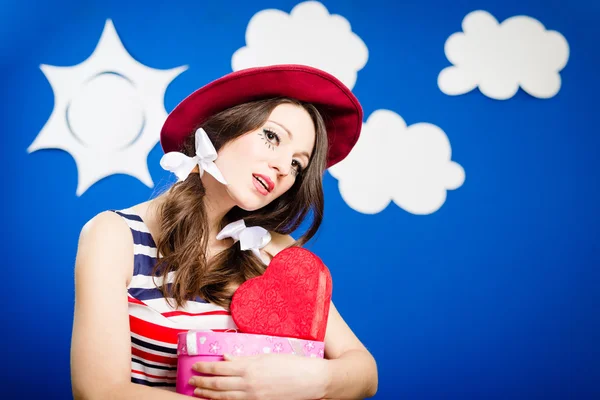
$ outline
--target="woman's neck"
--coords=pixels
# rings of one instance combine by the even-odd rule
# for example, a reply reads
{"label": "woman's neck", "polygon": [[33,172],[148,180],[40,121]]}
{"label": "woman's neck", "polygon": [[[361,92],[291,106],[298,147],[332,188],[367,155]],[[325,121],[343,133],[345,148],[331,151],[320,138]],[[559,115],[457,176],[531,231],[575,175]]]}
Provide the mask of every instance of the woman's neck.
{"label": "woman's neck", "polygon": [[202,177],[202,182],[205,189],[204,203],[209,227],[209,242],[212,242],[212,239],[216,237],[221,228],[222,221],[226,214],[236,205],[228,193],[226,187],[215,179],[210,174],[206,173]]}

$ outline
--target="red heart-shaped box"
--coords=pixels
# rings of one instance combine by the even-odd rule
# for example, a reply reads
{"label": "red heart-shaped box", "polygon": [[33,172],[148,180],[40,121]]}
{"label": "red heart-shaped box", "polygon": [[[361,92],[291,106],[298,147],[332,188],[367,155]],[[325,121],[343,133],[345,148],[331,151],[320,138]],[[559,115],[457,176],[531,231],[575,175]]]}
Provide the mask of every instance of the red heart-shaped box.
{"label": "red heart-shaped box", "polygon": [[320,259],[314,253],[299,247],[291,247],[281,251],[272,259],[264,274],[246,281],[234,293],[230,307],[232,317],[240,332],[320,341],[324,340],[332,292],[332,282],[330,272]]}

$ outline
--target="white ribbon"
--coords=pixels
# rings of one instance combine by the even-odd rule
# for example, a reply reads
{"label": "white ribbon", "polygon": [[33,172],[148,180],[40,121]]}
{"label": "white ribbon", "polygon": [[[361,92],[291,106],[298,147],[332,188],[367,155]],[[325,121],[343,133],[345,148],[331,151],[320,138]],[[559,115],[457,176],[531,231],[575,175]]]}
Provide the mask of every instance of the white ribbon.
{"label": "white ribbon", "polygon": [[196,155],[191,157],[179,152],[171,152],[167,153],[160,159],[160,166],[164,169],[174,173],[180,181],[184,181],[189,175],[197,164],[199,167],[199,174],[201,178],[205,170],[216,179],[223,184],[227,185],[227,182],[214,162],[217,157],[217,153],[210,139],[204,129],[200,128],[195,133],[195,141]]}
{"label": "white ribbon", "polygon": [[198,351],[197,340],[196,332],[192,331],[188,331],[186,335],[186,343],[187,355],[198,355]]}
{"label": "white ribbon", "polygon": [[266,264],[269,262],[260,255],[260,249],[264,248],[271,240],[271,234],[265,229],[258,226],[246,227],[244,220],[242,219],[229,224],[218,233],[217,240],[221,240],[230,237],[236,242],[240,240],[240,247],[242,251],[249,250]]}

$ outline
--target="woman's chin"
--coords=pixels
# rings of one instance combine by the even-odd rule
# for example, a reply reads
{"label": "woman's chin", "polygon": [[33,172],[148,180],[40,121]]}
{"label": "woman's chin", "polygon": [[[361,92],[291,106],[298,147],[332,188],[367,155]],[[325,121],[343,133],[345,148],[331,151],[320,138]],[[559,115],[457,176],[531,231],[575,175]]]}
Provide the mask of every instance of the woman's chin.
{"label": "woman's chin", "polygon": [[246,201],[235,202],[237,206],[245,211],[246,211],[250,212],[255,211],[265,206],[267,204],[255,200],[253,201],[246,199]]}
{"label": "woman's chin", "polygon": [[239,190],[239,188],[234,188],[232,184],[229,191],[229,195],[237,207],[248,212],[255,211],[268,205],[272,200],[272,196],[264,196],[259,193],[255,190]]}
{"label": "woman's chin", "polygon": [[235,196],[231,196],[234,201],[236,206],[243,210],[251,212],[251,211],[255,211],[263,207],[267,204],[265,199],[260,199],[259,197],[252,194],[245,194],[247,195]]}

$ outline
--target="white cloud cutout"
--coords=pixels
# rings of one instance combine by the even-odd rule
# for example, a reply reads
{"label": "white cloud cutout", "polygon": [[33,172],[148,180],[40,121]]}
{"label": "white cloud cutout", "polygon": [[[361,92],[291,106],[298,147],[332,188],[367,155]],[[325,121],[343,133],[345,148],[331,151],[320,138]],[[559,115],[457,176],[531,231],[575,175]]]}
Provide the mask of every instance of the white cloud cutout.
{"label": "white cloud cutout", "polygon": [[148,67],[133,59],[124,47],[111,20],[107,19],[100,39],[92,55],[80,64],[68,67],[45,65],[40,67],[51,85],[54,93],[54,108],[46,124],[27,150],[30,154],[41,149],[60,149],[69,153],[75,160],[78,171],[78,185],[75,193],[79,196],[100,179],[115,174],[126,174],[136,178],[148,186],[154,186],[147,165],[148,154],[159,140],[160,129],[167,116],[164,106],[164,94],[169,83],[188,67],[184,66],[166,70],[159,70]]}
{"label": "white cloud cutout", "polygon": [[478,87],[483,94],[493,99],[504,100],[513,97],[520,87],[534,97],[545,99],[550,98],[557,94],[561,86],[560,72],[566,65],[569,58],[569,46],[563,35],[556,31],[547,30],[538,20],[527,16],[515,16],[507,19],[500,24],[489,12],[478,10],[467,14],[462,23],[463,32],[453,33],[445,42],[445,55],[453,65],[442,70],[438,77],[438,85],[441,91],[449,95],[458,95],[466,93]]}
{"label": "white cloud cutout", "polygon": [[465,181],[465,170],[457,163],[451,160],[451,146],[445,133],[438,127],[429,123],[418,123],[407,127],[402,117],[392,111],[386,110],[374,111],[363,125],[363,130],[358,142],[346,159],[328,170],[338,180],[341,196],[352,209],[365,214],[375,214],[385,209],[391,201],[410,213],[421,215],[431,214],[441,208],[446,199],[447,190],[458,189]]}
{"label": "white cloud cutout", "polygon": [[344,17],[329,13],[324,5],[313,0],[297,4],[289,14],[275,9],[262,10],[253,16],[248,24],[246,32],[246,46],[239,49],[232,55],[232,67],[234,71],[252,67],[280,64],[303,64],[324,70],[335,76],[352,90],[357,80],[357,72],[364,67],[368,59],[368,49],[359,36],[352,32],[350,24]]}

